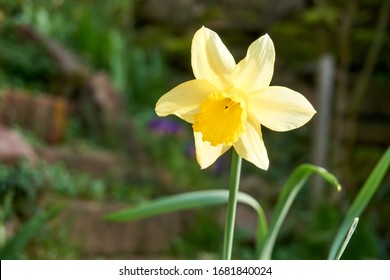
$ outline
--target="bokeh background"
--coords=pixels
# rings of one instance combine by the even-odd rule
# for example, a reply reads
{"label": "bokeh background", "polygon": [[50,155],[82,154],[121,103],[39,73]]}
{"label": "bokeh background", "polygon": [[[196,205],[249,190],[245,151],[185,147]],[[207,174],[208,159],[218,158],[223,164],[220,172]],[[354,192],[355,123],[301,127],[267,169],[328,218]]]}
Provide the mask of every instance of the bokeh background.
{"label": "bokeh background", "polygon": [[[347,209],[376,163],[390,143],[390,45],[389,18],[390,0],[295,0],[219,0],[127,0],[0,0],[0,247],[8,246],[7,256],[11,258],[44,259],[220,259],[225,212],[223,206],[164,215],[135,222],[117,224],[104,221],[102,216],[111,211],[163,196],[190,191],[209,189],[227,189],[230,155],[225,155],[208,169],[201,171],[194,158],[194,144],[190,125],[174,117],[157,118],[153,109],[159,97],[177,84],[193,78],[190,62],[190,47],[193,34],[203,25],[217,32],[238,61],[244,57],[248,45],[266,32],[272,37],[276,49],[276,65],[272,84],[287,86],[305,95],[318,111],[308,125],[288,133],[278,133],[262,128],[270,159],[270,167],[267,173],[244,161],[240,190],[255,196],[270,216],[283,184],[298,164],[309,162],[325,167],[339,178],[344,190],[337,192],[317,178],[313,178],[294,203],[277,241],[274,259],[324,259],[337,229]],[[349,259],[390,259],[390,180],[388,174],[361,218],[357,231],[343,257]],[[255,212],[240,205],[238,211],[233,258],[254,259]]]}

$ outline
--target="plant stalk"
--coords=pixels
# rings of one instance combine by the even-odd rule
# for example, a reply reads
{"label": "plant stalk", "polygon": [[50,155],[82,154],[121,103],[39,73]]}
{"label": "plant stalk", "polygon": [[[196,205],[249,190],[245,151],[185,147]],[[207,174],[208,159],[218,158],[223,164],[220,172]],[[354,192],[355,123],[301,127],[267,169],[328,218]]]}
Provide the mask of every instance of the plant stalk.
{"label": "plant stalk", "polygon": [[234,231],[235,218],[236,214],[237,196],[239,185],[241,170],[241,165],[242,159],[233,148],[231,166],[231,170],[229,184],[229,196],[228,201],[226,218],[224,239],[223,250],[223,260],[230,260],[231,258],[233,241]]}

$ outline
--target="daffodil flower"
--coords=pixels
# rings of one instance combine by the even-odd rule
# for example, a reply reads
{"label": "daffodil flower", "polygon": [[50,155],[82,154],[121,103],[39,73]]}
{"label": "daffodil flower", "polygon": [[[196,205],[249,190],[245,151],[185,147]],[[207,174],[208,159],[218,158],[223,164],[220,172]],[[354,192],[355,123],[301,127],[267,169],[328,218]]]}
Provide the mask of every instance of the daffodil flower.
{"label": "daffodil flower", "polygon": [[237,64],[229,51],[223,43],[217,33],[203,26],[195,34],[192,42],[191,55],[191,62],[195,79],[183,83],[174,88],[159,99],[156,106],[156,113],[160,116],[165,116],[173,114],[193,125],[197,160],[202,169],[208,167],[230,148],[233,147],[241,157],[251,162],[261,169],[268,170],[269,162],[261,131],[261,125],[275,131],[287,131],[300,127],[309,121],[316,112],[308,100],[301,94],[288,88],[279,86],[270,86],[274,68],[275,54],[273,42],[267,34],[259,38],[250,45],[245,58]]}

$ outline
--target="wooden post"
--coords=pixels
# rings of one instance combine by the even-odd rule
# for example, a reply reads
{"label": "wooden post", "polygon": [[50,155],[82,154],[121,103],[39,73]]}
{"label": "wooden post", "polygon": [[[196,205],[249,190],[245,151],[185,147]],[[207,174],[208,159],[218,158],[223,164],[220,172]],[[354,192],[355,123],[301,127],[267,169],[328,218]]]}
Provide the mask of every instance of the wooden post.
{"label": "wooden post", "polygon": [[[333,55],[326,53],[319,58],[317,70],[317,91],[319,97],[318,100],[316,124],[314,148],[314,163],[319,166],[326,168],[328,160],[327,156],[330,136],[331,107],[334,87],[335,61]],[[314,183],[312,190],[312,198],[311,200],[314,206],[323,193],[322,189],[324,181],[319,176],[315,176],[313,183]]]}

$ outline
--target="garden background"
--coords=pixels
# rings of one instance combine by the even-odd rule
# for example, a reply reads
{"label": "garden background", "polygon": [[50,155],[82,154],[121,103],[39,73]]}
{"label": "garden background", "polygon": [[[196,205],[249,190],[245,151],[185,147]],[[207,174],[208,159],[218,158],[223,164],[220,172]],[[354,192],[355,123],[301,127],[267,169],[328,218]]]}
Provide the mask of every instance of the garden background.
{"label": "garden background", "polygon": [[[275,74],[271,84],[287,86],[305,95],[318,112],[306,127],[282,134],[262,128],[270,160],[269,171],[260,170],[244,161],[240,190],[249,193],[258,200],[270,215],[282,185],[297,165],[308,162],[322,166],[337,176],[343,188],[341,192],[336,192],[318,178],[313,177],[292,207],[278,239],[273,257],[277,259],[323,259],[347,209],[375,165],[390,143],[390,44],[389,21],[390,0],[315,0],[311,1],[223,0],[143,0],[94,0],[0,0],[0,247],[4,258],[51,259],[214,259],[220,256],[225,215],[224,207],[218,206],[163,215],[134,222],[116,223],[105,221],[102,216],[112,211],[160,197],[190,191],[212,189],[228,189],[229,155],[224,156],[203,172],[195,161],[192,128],[174,117],[158,119],[154,110],[157,99],[176,85],[193,78],[190,62],[190,48],[193,34],[203,25],[217,32],[238,61],[245,56],[247,46],[266,32],[274,41],[276,52]],[[361,218],[359,225],[343,257],[349,259],[390,259],[390,179],[387,175]],[[256,217],[250,208],[240,205],[237,215],[233,258],[254,259]]]}

